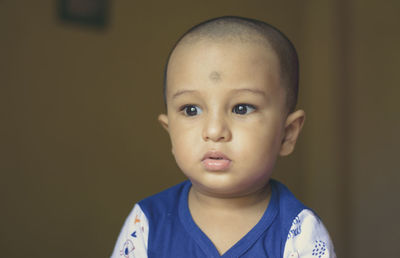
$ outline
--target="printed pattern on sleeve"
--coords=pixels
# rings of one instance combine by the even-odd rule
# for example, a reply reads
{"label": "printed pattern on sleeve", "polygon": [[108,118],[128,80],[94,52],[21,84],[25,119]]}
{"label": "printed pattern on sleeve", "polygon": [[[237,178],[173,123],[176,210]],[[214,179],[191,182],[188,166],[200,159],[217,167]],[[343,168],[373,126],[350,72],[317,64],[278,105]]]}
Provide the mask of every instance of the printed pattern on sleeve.
{"label": "printed pattern on sleeve", "polygon": [[336,258],[332,242],[330,238],[329,234],[320,219],[310,210],[305,209],[298,214],[298,216],[294,219],[290,229],[284,251],[284,258]]}
{"label": "printed pattern on sleeve", "polygon": [[145,215],[138,204],[136,204],[126,220],[124,225],[120,233],[111,258],[132,258],[136,257],[145,258],[147,257],[148,229],[149,231],[148,221]]}

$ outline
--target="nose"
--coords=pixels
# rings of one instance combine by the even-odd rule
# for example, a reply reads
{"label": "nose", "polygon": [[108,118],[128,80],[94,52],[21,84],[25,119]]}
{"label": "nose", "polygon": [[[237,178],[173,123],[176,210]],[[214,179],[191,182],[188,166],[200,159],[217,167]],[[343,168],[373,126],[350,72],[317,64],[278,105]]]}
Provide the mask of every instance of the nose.
{"label": "nose", "polygon": [[203,129],[203,134],[202,136],[204,141],[224,142],[229,141],[231,140],[232,136],[230,128],[227,121],[226,120],[223,116],[219,115],[214,115],[210,117],[209,117],[206,122]]}

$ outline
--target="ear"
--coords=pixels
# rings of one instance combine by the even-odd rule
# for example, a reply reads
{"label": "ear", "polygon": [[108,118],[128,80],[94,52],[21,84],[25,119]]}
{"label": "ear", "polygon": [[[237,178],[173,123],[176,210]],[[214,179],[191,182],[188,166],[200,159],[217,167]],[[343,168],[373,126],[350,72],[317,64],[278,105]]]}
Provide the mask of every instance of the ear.
{"label": "ear", "polygon": [[167,132],[169,132],[168,121],[168,116],[165,114],[161,114],[158,116],[158,120],[163,127]]}
{"label": "ear", "polygon": [[282,156],[286,156],[292,153],[294,149],[297,140],[304,123],[305,119],[305,112],[302,110],[298,110],[288,115],[285,124],[285,129],[281,145],[281,149],[279,154]]}
{"label": "ear", "polygon": [[[169,123],[168,116],[165,114],[161,114],[158,116],[158,120],[164,129],[169,133]],[[171,151],[174,156],[175,156],[174,150],[172,146]]]}

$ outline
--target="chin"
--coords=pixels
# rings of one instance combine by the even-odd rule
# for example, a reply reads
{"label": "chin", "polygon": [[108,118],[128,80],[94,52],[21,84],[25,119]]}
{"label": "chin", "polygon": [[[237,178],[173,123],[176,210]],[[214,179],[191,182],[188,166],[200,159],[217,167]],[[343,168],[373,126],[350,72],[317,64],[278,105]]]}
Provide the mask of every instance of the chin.
{"label": "chin", "polygon": [[251,191],[252,187],[247,187],[242,184],[243,183],[235,182],[233,180],[221,179],[216,178],[205,180],[197,180],[194,178],[189,178],[196,190],[209,195],[224,197],[231,197],[244,195]]}

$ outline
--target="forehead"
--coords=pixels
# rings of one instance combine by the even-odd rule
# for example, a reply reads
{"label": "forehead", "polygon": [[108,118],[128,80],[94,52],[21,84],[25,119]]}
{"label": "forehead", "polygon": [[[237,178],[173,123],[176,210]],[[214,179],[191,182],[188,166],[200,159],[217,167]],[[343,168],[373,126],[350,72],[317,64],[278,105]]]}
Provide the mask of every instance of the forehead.
{"label": "forehead", "polygon": [[239,88],[248,87],[271,92],[280,89],[279,62],[275,52],[265,44],[245,42],[200,40],[194,43],[187,43],[179,45],[172,54],[170,60],[167,73],[167,99],[178,91],[187,90],[201,90],[210,89],[216,91],[230,90]]}

